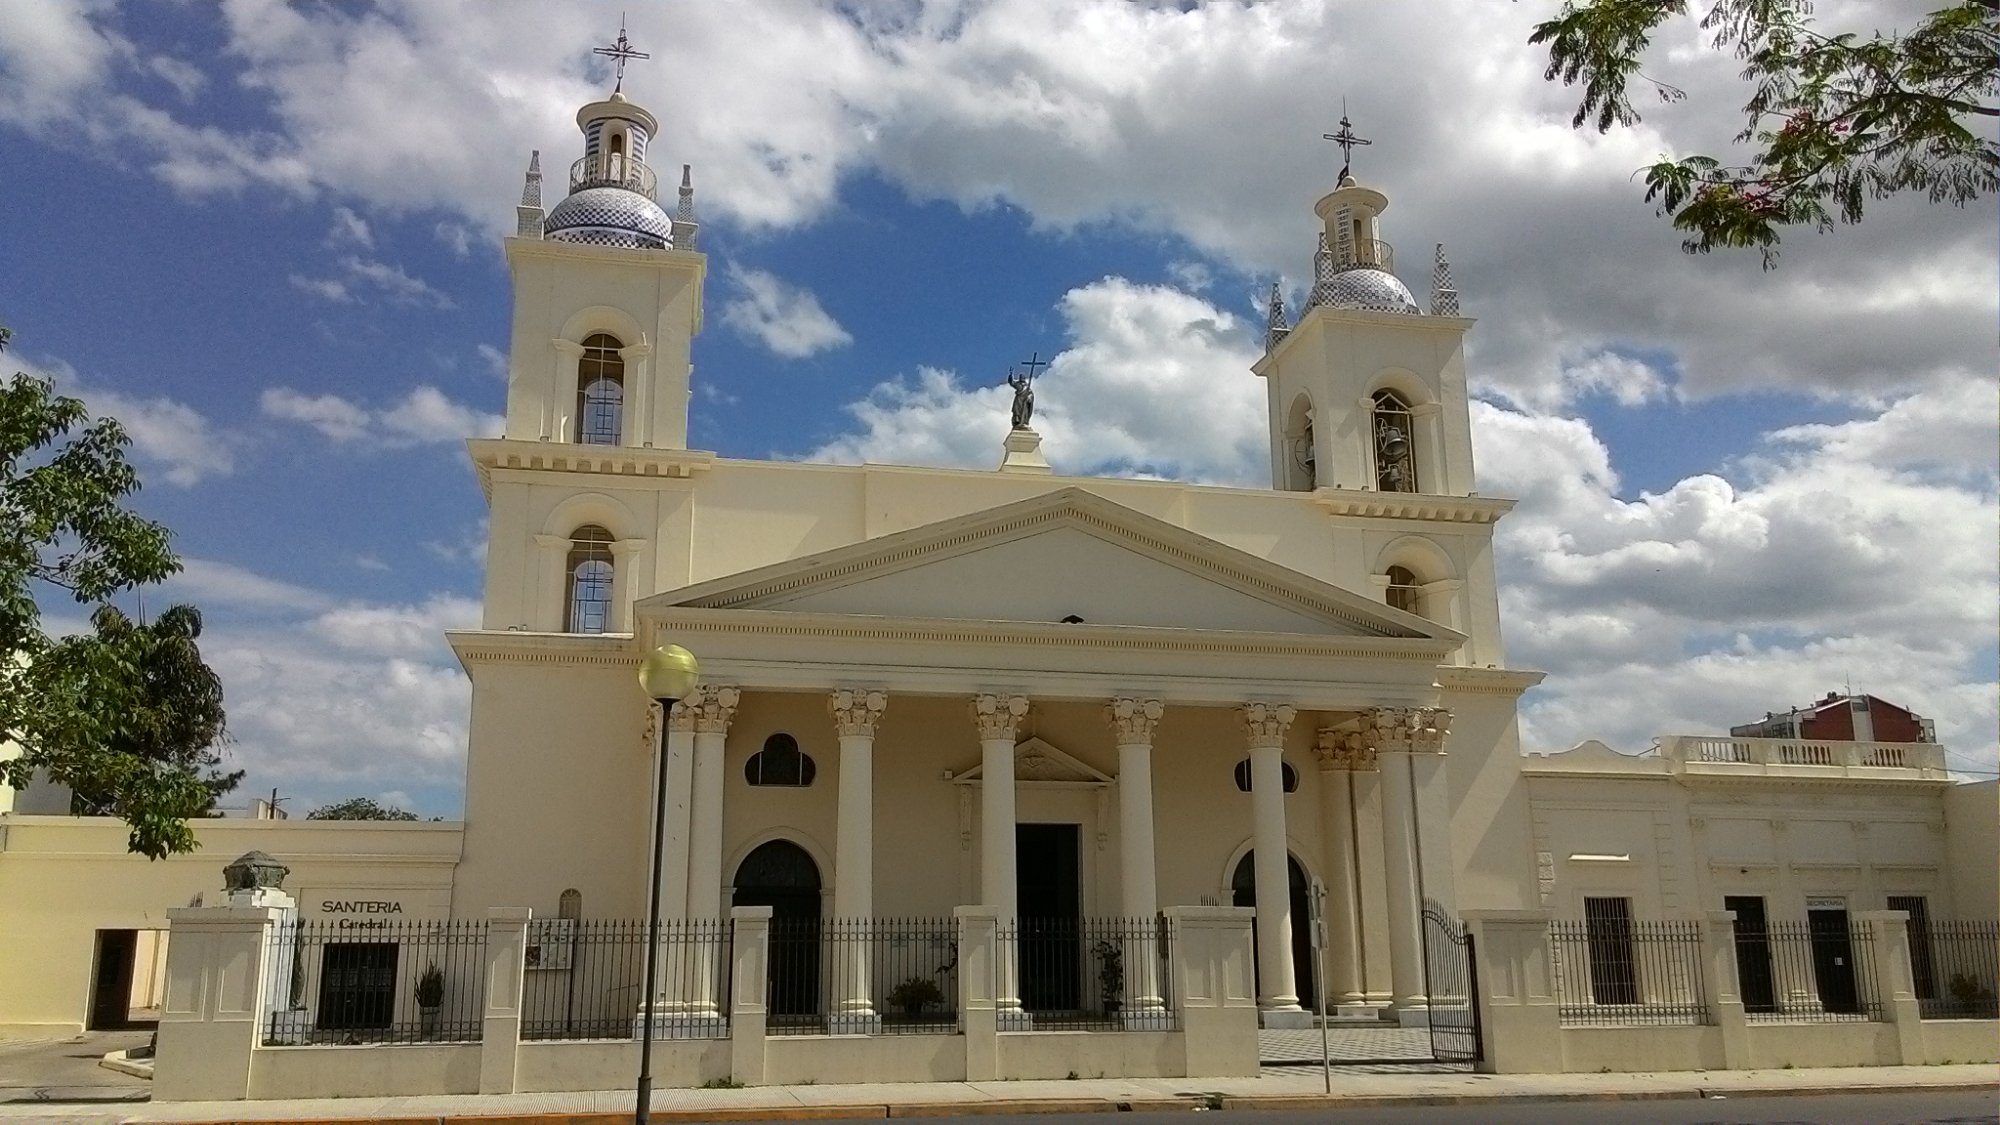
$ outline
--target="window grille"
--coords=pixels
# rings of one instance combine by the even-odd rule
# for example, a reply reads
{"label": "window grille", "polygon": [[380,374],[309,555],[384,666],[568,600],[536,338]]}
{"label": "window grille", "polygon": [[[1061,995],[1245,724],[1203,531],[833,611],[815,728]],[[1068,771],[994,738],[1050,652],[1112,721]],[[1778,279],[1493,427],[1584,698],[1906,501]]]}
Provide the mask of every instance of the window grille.
{"label": "window grille", "polygon": [[619,350],[623,346],[615,337],[602,333],[589,336],[584,342],[578,370],[577,439],[578,443],[616,445],[622,440],[622,425],[624,362]]}
{"label": "window grille", "polygon": [[1422,616],[1423,592],[1415,574],[1408,569],[1400,566],[1392,566],[1387,569],[1386,576],[1388,580],[1386,595],[1387,604],[1395,609]]}
{"label": "window grille", "polygon": [[568,632],[593,634],[606,632],[610,622],[614,566],[611,552],[612,536],[605,528],[588,524],[573,532],[566,568],[568,576],[567,604]]}

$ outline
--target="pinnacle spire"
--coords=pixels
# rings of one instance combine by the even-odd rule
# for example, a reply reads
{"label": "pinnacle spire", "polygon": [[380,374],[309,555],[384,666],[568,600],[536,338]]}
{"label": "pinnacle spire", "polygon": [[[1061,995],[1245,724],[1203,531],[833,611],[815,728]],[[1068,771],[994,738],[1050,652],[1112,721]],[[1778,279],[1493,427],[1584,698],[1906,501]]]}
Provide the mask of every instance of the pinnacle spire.
{"label": "pinnacle spire", "polygon": [[684,250],[695,250],[697,246],[699,223],[696,218],[690,165],[683,163],[681,180],[678,191],[678,207],[672,224],[674,248]]}
{"label": "pinnacle spire", "polygon": [[542,176],[538,150],[534,150],[524,180],[524,185],[520,203],[517,207],[517,236],[538,239],[543,237],[545,215],[542,205]]}
{"label": "pinnacle spire", "polygon": [[1291,330],[1284,303],[1280,281],[1273,281],[1268,304],[1266,346],[1267,352],[1274,348]]}
{"label": "pinnacle spire", "polygon": [[1430,311],[1433,316],[1460,316],[1458,295],[1453,280],[1450,266],[1441,243],[1436,245],[1432,298]]}

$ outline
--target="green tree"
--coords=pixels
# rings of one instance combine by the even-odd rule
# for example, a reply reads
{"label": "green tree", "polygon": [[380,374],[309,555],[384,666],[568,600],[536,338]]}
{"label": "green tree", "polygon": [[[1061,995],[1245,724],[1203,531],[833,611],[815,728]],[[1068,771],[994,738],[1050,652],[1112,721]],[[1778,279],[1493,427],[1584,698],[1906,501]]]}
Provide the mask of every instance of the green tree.
{"label": "green tree", "polygon": [[[0,764],[0,783],[23,788],[38,768],[58,783],[115,807],[130,827],[129,848],[155,859],[198,846],[186,821],[209,806],[213,793],[200,773],[177,762],[130,752],[171,725],[158,713],[184,701],[152,695],[138,666],[143,647],[137,638],[61,648],[43,632],[38,595],[66,596],[82,606],[101,606],[119,592],[162,580],[180,569],[166,528],[125,507],[140,481],[124,454],[130,441],[115,419],[90,418],[81,400],[56,394],[51,381],[20,373],[0,385],[0,738],[17,743],[21,754]],[[0,328],[0,350],[12,335]]]}
{"label": "green tree", "polygon": [[367,797],[357,797],[313,809],[307,813],[306,820],[365,820],[388,821],[415,821],[419,819],[415,814],[392,806],[385,806]]}
{"label": "green tree", "polygon": [[[1715,47],[1741,59],[1751,91],[1736,142],[1753,146],[1743,164],[1701,154],[1660,161],[1645,169],[1646,199],[1688,236],[1682,247],[1691,254],[1722,248],[1760,248],[1767,270],[1775,264],[1781,228],[1807,226],[1822,232],[1862,219],[1865,203],[1910,191],[1961,207],[2000,188],[2000,145],[1968,127],[1970,119],[2000,117],[2000,0],[1964,0],[1931,12],[1907,32],[1833,32],[1814,25],[1811,0],[1713,0],[1699,20]],[[1641,73],[1640,59],[1663,23],[1691,15],[1689,0],[1567,0],[1554,18],[1538,24],[1529,41],[1550,49],[1546,78],[1584,87],[1573,125],[1592,123],[1601,132],[1641,120],[1628,95],[1633,78],[1651,85],[1664,102],[1682,102],[1685,92]]]}

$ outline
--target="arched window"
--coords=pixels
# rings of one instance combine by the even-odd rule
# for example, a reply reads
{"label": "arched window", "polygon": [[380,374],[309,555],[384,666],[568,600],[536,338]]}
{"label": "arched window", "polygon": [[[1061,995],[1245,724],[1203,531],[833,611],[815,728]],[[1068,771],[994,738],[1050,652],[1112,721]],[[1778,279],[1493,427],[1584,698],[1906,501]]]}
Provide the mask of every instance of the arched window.
{"label": "arched window", "polygon": [[614,336],[598,333],[585,339],[579,363],[577,385],[577,442],[585,444],[620,444],[622,433],[624,360],[619,353],[622,345]]}
{"label": "arched window", "polygon": [[563,891],[559,897],[558,918],[572,920],[577,920],[581,918],[581,910],[582,898],[580,893],[577,889],[571,888]]}
{"label": "arched window", "polygon": [[1422,615],[1423,594],[1421,584],[1410,569],[1400,566],[1390,566],[1386,572],[1387,581],[1386,598],[1387,604],[1393,608],[1413,614]]}
{"label": "arched window", "polygon": [[566,565],[567,583],[566,599],[567,615],[567,631],[574,633],[604,633],[610,624],[614,567],[611,549],[613,538],[609,531],[597,525],[584,525],[573,532]]}
{"label": "arched window", "polygon": [[1415,442],[1412,416],[1409,405],[1393,391],[1386,390],[1375,393],[1372,426],[1378,491],[1418,492],[1419,484],[1415,468]]}
{"label": "arched window", "polygon": [[1287,486],[1292,490],[1311,491],[1317,488],[1317,456],[1314,428],[1314,415],[1310,400],[1302,394],[1294,402],[1286,423]]}
{"label": "arched window", "polygon": [[812,785],[816,772],[816,767],[812,757],[801,752],[795,739],[788,734],[778,733],[770,736],[760,751],[751,755],[745,766],[746,782],[753,786],[806,787]]}
{"label": "arched window", "polygon": [[[1246,758],[1238,763],[1233,771],[1236,787],[1243,792],[1250,792],[1252,788],[1252,765],[1250,759]],[[1299,775],[1295,768],[1288,763],[1281,763],[1282,775],[1282,791],[1286,793],[1296,792],[1299,784]]]}

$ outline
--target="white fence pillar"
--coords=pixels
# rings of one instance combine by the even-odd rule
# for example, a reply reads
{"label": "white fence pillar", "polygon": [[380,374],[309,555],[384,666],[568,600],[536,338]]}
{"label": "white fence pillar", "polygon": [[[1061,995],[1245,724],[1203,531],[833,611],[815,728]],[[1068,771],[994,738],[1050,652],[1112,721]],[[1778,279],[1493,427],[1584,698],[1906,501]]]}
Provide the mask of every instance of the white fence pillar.
{"label": "white fence pillar", "polygon": [[765,1082],[767,1005],[770,924],[774,909],[768,906],[732,907],[731,918],[733,923],[730,1012],[731,1080],[743,1085],[759,1085]]}
{"label": "white fence pillar", "polygon": [[1173,940],[1171,970],[1175,974],[1173,995],[1181,1016],[1187,1077],[1255,1076],[1259,1071],[1259,1016],[1251,924],[1256,914],[1251,908],[1180,906],[1166,910]]}
{"label": "white fence pillar", "polygon": [[1734,911],[1713,911],[1706,914],[1703,924],[1703,1000],[1710,1019],[1720,1032],[1723,1066],[1734,1070],[1750,1066],[1747,1015],[1741,996],[1734,942]]}
{"label": "white fence pillar", "polygon": [[958,953],[959,1009],[966,1053],[965,1075],[968,1081],[990,1081],[1000,1078],[998,1047],[1000,977],[998,928],[1001,916],[999,907],[984,905],[956,907]]}
{"label": "white fence pillar", "polygon": [[1914,991],[1914,977],[1910,956],[1907,911],[1860,911],[1855,918],[1868,927],[1873,952],[1871,978],[1859,982],[1862,988],[1871,988],[1883,1020],[1893,1026],[1898,1058],[1884,1060],[1888,1064],[1919,1065],[1924,1063],[1926,1054],[1920,1004]]}
{"label": "white fence pillar", "polygon": [[289,896],[277,895],[285,904],[174,909],[168,912],[170,930],[166,992],[158,1030],[153,1095],[155,1101],[215,1101],[248,1098],[253,1052],[258,1045],[271,988],[267,962],[270,931],[288,915]]}
{"label": "white fence pillar", "polygon": [[1483,1056],[1478,1069],[1488,1073],[1556,1073],[1564,1070],[1563,1043],[1548,932],[1550,917],[1541,911],[1470,910],[1462,914],[1474,941],[1480,995],[1475,998],[1481,1019]]}
{"label": "white fence pillar", "polygon": [[484,1094],[510,1094],[515,1092],[521,1025],[527,930],[533,911],[520,907],[489,907],[485,960],[484,1010],[482,1015],[479,1093]]}

